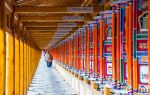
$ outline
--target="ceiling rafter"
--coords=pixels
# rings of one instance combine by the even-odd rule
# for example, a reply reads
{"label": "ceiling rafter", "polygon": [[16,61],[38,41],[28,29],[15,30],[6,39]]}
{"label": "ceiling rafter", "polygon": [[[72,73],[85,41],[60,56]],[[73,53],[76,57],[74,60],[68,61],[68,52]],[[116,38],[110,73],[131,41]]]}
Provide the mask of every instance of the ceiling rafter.
{"label": "ceiling rafter", "polygon": [[[26,29],[29,31],[59,31],[59,30],[57,30],[58,28],[57,27],[27,27]],[[72,30],[75,30],[79,28],[76,28],[74,27],[74,28],[72,28]],[[61,31],[69,31],[69,30],[64,30],[62,29]],[[65,29],[67,29],[67,27]],[[71,31],[71,30],[70,31]]]}
{"label": "ceiling rafter", "polygon": [[[98,11],[102,11],[104,10],[104,6],[96,6],[98,5],[97,0],[20,0],[16,1],[15,13],[19,18],[20,21],[29,33],[31,37],[37,45],[41,48],[50,47],[53,45],[55,45],[73,33],[79,28],[83,26],[86,22],[91,21],[94,16],[100,12]],[[70,12],[66,9],[69,7],[93,7],[93,12]],[[62,20],[63,16],[84,16],[85,18],[85,20],[84,21],[78,20]],[[69,32],[67,31],[58,32],[58,27],[62,27],[73,28],[73,30]],[[74,26],[60,26],[59,23],[76,23],[76,25]]]}
{"label": "ceiling rafter", "polygon": [[87,12],[82,11],[80,12],[81,11],[76,12],[70,11],[67,10],[67,7],[20,7],[22,6],[18,7],[19,6],[15,7],[15,13],[19,13],[17,14],[21,13],[19,14],[24,13],[32,13],[30,14],[37,13],[85,13],[83,14],[88,13],[94,13],[94,12],[98,13],[98,12],[103,10],[104,8],[104,6],[94,7],[93,8],[93,12],[89,12],[91,11]]}
{"label": "ceiling rafter", "polygon": [[[59,22],[60,23],[56,22],[24,22],[24,26],[27,27],[67,27],[65,26],[69,27],[73,27],[74,26],[69,25],[71,26],[67,25],[69,26],[65,25],[60,26],[59,24],[62,24]],[[81,22],[76,22],[78,23],[74,22],[76,25],[74,27],[83,27],[81,26],[85,23]],[[65,22],[66,24],[68,23],[66,22]],[[68,24],[70,24],[69,22]]]}
{"label": "ceiling rafter", "polygon": [[89,16],[85,16],[84,19],[74,19],[76,20],[68,19],[63,19],[63,16],[21,16],[20,19],[21,22],[26,21],[24,22],[31,21],[29,22],[34,21],[41,21],[50,22],[61,21],[59,22],[64,21],[62,22],[67,21],[90,21],[91,19],[91,17]]}

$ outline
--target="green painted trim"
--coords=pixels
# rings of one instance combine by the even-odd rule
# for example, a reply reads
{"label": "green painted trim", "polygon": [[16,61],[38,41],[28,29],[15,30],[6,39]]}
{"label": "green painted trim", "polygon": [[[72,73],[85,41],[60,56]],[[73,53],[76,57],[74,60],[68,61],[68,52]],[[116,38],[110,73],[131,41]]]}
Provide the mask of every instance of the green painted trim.
{"label": "green painted trim", "polygon": [[120,79],[121,83],[124,83],[124,70],[123,59],[121,59],[120,62]]}
{"label": "green painted trim", "polygon": [[137,56],[136,50],[137,52],[137,31],[138,30],[134,29],[134,36],[133,34],[134,38],[134,41],[133,39],[134,43],[134,47],[133,45],[134,49],[134,53],[133,51],[134,57],[135,60]]}
{"label": "green painted trim", "polygon": [[105,41],[105,45],[112,44],[112,42],[110,41]]}
{"label": "green painted trim", "polygon": [[[137,39],[147,39],[148,37],[148,35],[146,34],[137,34]],[[136,30],[135,29],[135,31],[136,31]]]}
{"label": "green painted trim", "polygon": [[147,40],[147,38],[137,38],[137,40]]}

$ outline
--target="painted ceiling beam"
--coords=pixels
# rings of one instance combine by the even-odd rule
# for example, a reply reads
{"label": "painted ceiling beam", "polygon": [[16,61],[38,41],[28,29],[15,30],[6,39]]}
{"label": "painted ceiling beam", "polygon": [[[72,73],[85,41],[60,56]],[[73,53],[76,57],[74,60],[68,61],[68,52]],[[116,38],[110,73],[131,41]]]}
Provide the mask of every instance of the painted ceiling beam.
{"label": "painted ceiling beam", "polygon": [[[16,6],[15,9],[15,13],[24,13],[22,14],[27,13],[92,13],[99,12],[104,10],[104,6],[94,7],[41,7],[35,6],[37,7],[33,6],[35,7],[21,6]],[[77,9],[74,8],[79,8]]]}
{"label": "painted ceiling beam", "polygon": [[[58,22],[59,20],[59,22],[64,21],[62,22],[67,21],[79,21],[83,22],[84,21],[88,21],[92,20],[92,17],[90,16],[85,16],[84,19],[63,19],[63,16],[21,16],[20,19],[21,22],[30,22],[37,21],[41,22],[39,21],[44,22],[56,22],[54,21]],[[76,15],[76,17],[77,17],[77,16]]]}
{"label": "painted ceiling beam", "polygon": [[76,22],[72,23],[67,23],[69,22],[63,23],[58,22],[60,23],[57,22],[24,22],[24,26],[27,27],[83,27],[81,26],[85,23],[81,22],[77,22],[76,24]]}
{"label": "painted ceiling beam", "polygon": [[[26,28],[28,31],[61,31],[57,27],[28,27]],[[63,32],[63,31],[68,31],[70,29],[68,28],[68,30],[67,30],[67,28],[64,29],[64,30],[63,29],[61,30]],[[74,31],[77,30],[78,28],[72,28],[72,30],[69,31]],[[66,30],[65,30],[66,29]]]}

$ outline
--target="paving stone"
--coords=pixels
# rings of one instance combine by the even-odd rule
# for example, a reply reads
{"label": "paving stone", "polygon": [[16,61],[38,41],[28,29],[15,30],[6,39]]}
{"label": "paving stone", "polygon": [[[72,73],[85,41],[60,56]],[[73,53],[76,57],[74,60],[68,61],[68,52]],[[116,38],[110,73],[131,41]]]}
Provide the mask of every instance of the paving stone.
{"label": "paving stone", "polygon": [[48,68],[44,59],[42,58],[39,63],[38,67],[33,78],[32,83],[29,88],[27,95],[77,95],[76,93],[70,85],[69,87],[69,85],[56,69],[57,68],[53,67]]}

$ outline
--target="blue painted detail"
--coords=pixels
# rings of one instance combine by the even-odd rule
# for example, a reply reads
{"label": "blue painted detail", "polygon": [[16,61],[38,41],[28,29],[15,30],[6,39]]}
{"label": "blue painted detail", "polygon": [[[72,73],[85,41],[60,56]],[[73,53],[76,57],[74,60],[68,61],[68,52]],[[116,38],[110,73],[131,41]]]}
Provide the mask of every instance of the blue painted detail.
{"label": "blue painted detail", "polygon": [[107,56],[112,56],[112,53],[104,53],[103,55],[106,57]]}
{"label": "blue painted detail", "polygon": [[[140,92],[142,92],[144,95],[144,92],[149,92],[148,91],[147,87],[143,86],[145,85],[141,85],[139,88]],[[143,89],[144,91],[143,93],[142,91]]]}
{"label": "blue painted detail", "polygon": [[120,11],[120,32],[123,32],[124,30],[124,20],[125,12],[125,8],[121,8]]}
{"label": "blue painted detail", "polygon": [[146,56],[148,56],[148,52],[146,51],[137,51],[137,57]]}
{"label": "blue painted detail", "polygon": [[126,61],[127,61],[127,57],[125,52],[123,55],[123,60]]}

